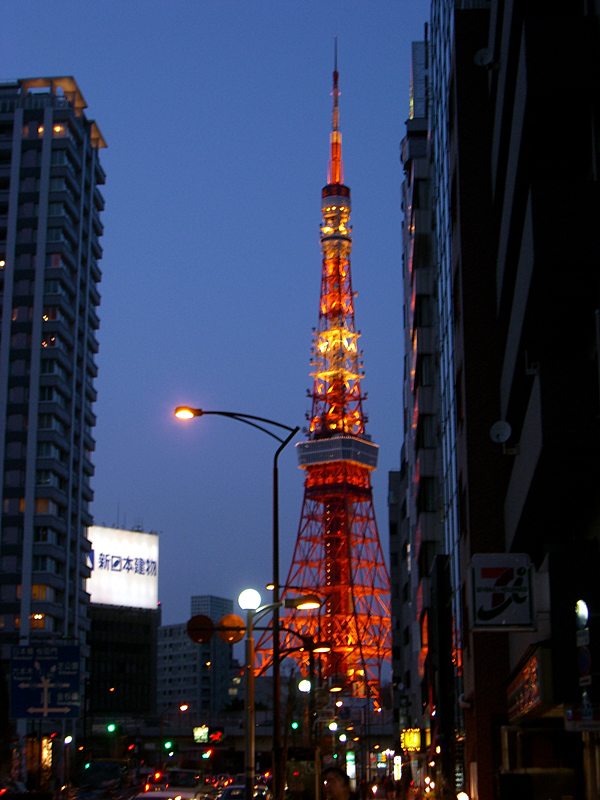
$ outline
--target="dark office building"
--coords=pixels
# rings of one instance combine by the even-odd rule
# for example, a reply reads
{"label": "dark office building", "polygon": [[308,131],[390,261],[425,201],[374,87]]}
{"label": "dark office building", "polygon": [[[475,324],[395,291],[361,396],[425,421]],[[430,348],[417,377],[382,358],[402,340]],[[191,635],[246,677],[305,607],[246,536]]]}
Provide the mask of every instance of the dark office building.
{"label": "dark office building", "polygon": [[[433,0],[430,43],[431,93],[428,140],[432,148],[437,312],[436,349],[440,378],[440,428],[442,469],[439,505],[445,531],[442,551],[450,571],[442,581],[429,580],[431,607],[451,602],[451,630],[436,640],[439,629],[413,629],[421,638],[413,649],[444,666],[444,649],[451,640],[453,665],[458,667],[456,733],[460,740],[453,776],[443,757],[449,743],[438,708],[426,705],[436,694],[423,692],[424,726],[432,746],[421,750],[419,766],[447,784],[463,772],[457,756],[464,751],[464,787],[470,797],[595,798],[599,791],[600,659],[600,514],[599,473],[600,419],[599,376],[600,242],[599,135],[600,11],[595,3],[477,2]],[[414,664],[410,678],[427,687],[428,674],[422,659]],[[414,458],[409,451],[424,440],[410,434],[406,441],[406,465]],[[408,474],[409,495],[414,489],[414,475]]]}
{"label": "dark office building", "polygon": [[89,611],[91,629],[88,637],[91,653],[88,691],[89,711],[96,718],[100,715],[156,715],[157,661],[157,644],[160,621],[160,609],[143,609],[91,604]]}

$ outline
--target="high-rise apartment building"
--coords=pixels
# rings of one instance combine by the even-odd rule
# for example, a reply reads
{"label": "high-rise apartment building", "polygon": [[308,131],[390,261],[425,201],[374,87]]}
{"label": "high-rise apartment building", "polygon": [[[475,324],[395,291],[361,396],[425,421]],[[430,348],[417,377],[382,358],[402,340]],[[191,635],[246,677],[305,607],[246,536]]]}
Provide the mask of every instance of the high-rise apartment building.
{"label": "high-rise apartment building", "polygon": [[2,516],[0,546],[0,639],[2,659],[10,657],[10,645],[44,640],[78,641],[85,646],[88,625],[85,579],[90,573],[85,561],[90,548],[85,532],[93,522],[90,514],[94,413],[98,317],[102,223],[99,217],[105,203],[98,187],[106,180],[97,152],[106,145],[96,124],[85,116],[86,103],[73,77],[25,79],[0,85],[0,289],[1,297],[0,364],[0,484]]}

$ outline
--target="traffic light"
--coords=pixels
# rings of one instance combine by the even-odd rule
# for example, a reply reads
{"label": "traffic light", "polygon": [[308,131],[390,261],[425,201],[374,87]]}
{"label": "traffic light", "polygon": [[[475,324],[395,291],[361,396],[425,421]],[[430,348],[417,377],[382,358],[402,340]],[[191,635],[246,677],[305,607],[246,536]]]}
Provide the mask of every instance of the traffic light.
{"label": "traffic light", "polygon": [[220,744],[224,742],[225,736],[225,732],[224,728],[212,727],[212,725],[209,729],[208,739],[209,743],[214,744]]}
{"label": "traffic light", "polygon": [[299,722],[295,720],[291,722],[291,726],[293,730],[297,730],[299,727]]}
{"label": "traffic light", "polygon": [[116,724],[111,722],[107,724],[107,728],[106,728],[108,733],[115,733],[117,728],[117,726]]}
{"label": "traffic light", "polygon": [[172,749],[173,745],[173,742],[170,740],[168,740],[164,742],[164,746],[163,744],[165,750],[169,750]]}

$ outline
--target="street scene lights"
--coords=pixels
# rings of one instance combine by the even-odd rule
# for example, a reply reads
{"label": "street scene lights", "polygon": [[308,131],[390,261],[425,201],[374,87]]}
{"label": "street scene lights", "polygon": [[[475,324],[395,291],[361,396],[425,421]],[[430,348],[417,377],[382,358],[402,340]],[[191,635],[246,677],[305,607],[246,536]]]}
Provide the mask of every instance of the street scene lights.
{"label": "street scene lights", "polygon": [[[255,589],[246,589],[238,596],[238,603],[241,609],[247,612],[246,644],[245,653],[246,695],[245,767],[246,798],[252,798],[254,793],[255,773],[255,706],[254,683],[254,623],[261,619],[266,614],[282,606],[302,610],[307,610],[319,608],[321,603],[318,597],[314,595],[306,595],[261,606],[261,596]],[[279,718],[274,715],[273,724],[273,767],[277,766],[281,776],[281,763],[276,761],[277,754],[275,750],[275,733],[276,727],[279,723]],[[278,707],[280,707],[280,696],[278,696]],[[272,668],[275,675],[275,661]],[[277,666],[279,673],[279,662]]]}
{"label": "street scene lights", "polygon": [[[221,411],[211,411],[185,406],[180,406],[175,409],[175,416],[186,421],[195,417],[211,415],[222,416],[242,422],[263,432],[277,440],[280,444],[274,455],[273,466],[273,513],[272,536],[273,582],[272,586],[273,596],[273,616],[272,620],[273,642],[273,768],[273,793],[276,800],[282,800],[284,783],[280,767],[282,751],[281,741],[280,670],[279,630],[279,530],[278,475],[278,456],[300,429],[299,426],[291,427],[267,418],[242,413]],[[265,424],[285,432],[281,436],[269,429]]]}

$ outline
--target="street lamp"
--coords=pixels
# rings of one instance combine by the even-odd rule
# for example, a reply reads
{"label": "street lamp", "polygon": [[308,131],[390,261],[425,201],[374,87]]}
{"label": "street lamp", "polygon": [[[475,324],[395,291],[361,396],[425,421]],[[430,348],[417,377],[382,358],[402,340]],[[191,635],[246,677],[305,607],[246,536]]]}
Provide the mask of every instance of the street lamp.
{"label": "street lamp", "polygon": [[66,735],[63,741],[64,745],[64,779],[63,783],[68,789],[70,778],[70,774],[69,753],[70,749],[69,745],[73,742],[73,737],[70,735]]}
{"label": "street lamp", "polygon": [[[254,622],[259,620],[264,615],[282,606],[302,610],[314,609],[320,607],[320,599],[314,595],[301,596],[261,606],[261,596],[255,589],[246,589],[238,596],[238,603],[241,609],[246,610],[247,614],[246,643],[245,653],[246,693],[245,769],[246,800],[252,800],[255,778],[255,705],[254,682]],[[272,767],[276,766],[276,753],[274,744],[273,763]],[[273,727],[273,734],[275,739],[275,726],[277,722],[274,714]],[[281,766],[277,765],[281,775]],[[273,768],[273,777],[277,774]]]}
{"label": "street lamp", "polygon": [[[273,792],[275,800],[281,800],[283,784],[280,766],[282,753],[280,720],[281,716],[279,619],[279,517],[278,490],[278,456],[300,429],[298,425],[293,428],[270,419],[241,413],[220,411],[211,411],[183,406],[175,408],[175,416],[183,420],[206,415],[217,415],[237,420],[260,430],[281,443],[274,455],[273,468],[273,514],[272,530],[273,570],[273,617],[272,621],[273,643]],[[269,425],[287,432],[287,436],[283,438],[267,428],[263,425]]]}

